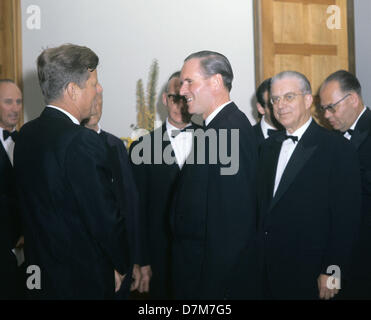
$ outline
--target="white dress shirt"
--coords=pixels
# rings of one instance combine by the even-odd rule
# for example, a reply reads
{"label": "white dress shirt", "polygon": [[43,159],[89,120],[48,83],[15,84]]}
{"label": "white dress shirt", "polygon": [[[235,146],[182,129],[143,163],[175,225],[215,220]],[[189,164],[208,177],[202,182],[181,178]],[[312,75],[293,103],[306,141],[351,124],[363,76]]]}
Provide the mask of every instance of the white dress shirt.
{"label": "white dress shirt", "polygon": [[[350,130],[354,130],[359,120],[363,114],[366,110],[366,108],[365,106],[362,112],[361,112],[359,116],[350,128]],[[351,136],[352,137],[348,132],[345,132],[344,135],[345,138],[349,140],[351,140]]]}
{"label": "white dress shirt", "polygon": [[[13,159],[15,142],[13,140],[11,136],[9,136],[4,142],[3,133],[4,129],[0,127],[0,139],[3,146],[5,150],[12,165],[13,167]],[[15,128],[14,128],[12,132],[15,131]]]}
{"label": "white dress shirt", "polygon": [[232,102],[233,101],[228,101],[228,102],[220,106],[211,113],[205,120],[205,125],[208,126],[208,125],[216,116],[223,108]]}
{"label": "white dress shirt", "polygon": [[65,110],[61,108],[51,105],[47,105],[47,107],[55,109],[63,113],[69,117],[73,123],[78,124],[76,125],[80,125],[80,123],[75,117]]}
{"label": "white dress shirt", "polygon": [[303,135],[310,125],[312,121],[311,117],[304,125],[291,134],[286,131],[287,136],[288,135],[297,136],[299,141],[295,142],[291,139],[286,139],[282,144],[280,153],[277,166],[275,181],[273,196],[274,196],[277,190],[283,174],[288,163],[298,143],[302,137]]}
{"label": "white dress shirt", "polygon": [[[172,147],[174,151],[177,163],[181,170],[183,166],[192,149],[192,132],[182,132],[178,133],[175,137],[172,137],[172,131],[175,130],[180,131],[180,129],[172,125],[167,118],[166,121],[166,127],[167,131],[170,141]],[[192,125],[188,124],[185,128],[186,128]]]}
{"label": "white dress shirt", "polygon": [[277,130],[277,129],[269,124],[265,121],[265,117],[264,114],[260,122],[260,125],[265,139],[268,139],[269,137],[268,133],[268,129]]}

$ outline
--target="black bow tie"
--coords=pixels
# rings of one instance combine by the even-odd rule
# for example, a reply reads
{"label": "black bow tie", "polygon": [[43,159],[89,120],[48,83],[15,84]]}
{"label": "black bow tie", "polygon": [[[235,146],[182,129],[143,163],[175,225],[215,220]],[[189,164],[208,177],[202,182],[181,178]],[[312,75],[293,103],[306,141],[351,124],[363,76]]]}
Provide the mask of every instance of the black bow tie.
{"label": "black bow tie", "polygon": [[268,129],[267,132],[268,136],[270,137],[274,135],[278,132],[278,130],[272,129]]}
{"label": "black bow tie", "polygon": [[171,137],[174,138],[180,134],[182,132],[186,132],[186,129],[189,129],[189,127],[186,127],[180,130],[181,129],[175,129],[171,131]]}
{"label": "black bow tie", "polygon": [[13,141],[15,142],[18,135],[18,131],[9,132],[8,130],[3,130],[3,138],[5,142],[9,137],[12,137]]}
{"label": "black bow tie", "polygon": [[298,142],[298,136],[295,136],[283,134],[284,135],[280,135],[276,137],[277,141],[279,142],[283,142],[288,139],[291,139],[294,143],[297,142]]}
{"label": "black bow tie", "polygon": [[350,129],[346,131],[350,136],[352,136],[354,132],[354,130],[352,129]]}

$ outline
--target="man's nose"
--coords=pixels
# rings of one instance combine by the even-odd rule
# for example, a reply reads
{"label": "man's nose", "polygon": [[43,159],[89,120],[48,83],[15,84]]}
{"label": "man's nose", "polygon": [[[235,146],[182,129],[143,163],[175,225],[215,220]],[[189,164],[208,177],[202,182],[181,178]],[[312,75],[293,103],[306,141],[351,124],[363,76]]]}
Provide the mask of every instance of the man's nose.
{"label": "man's nose", "polygon": [[187,92],[186,84],[184,83],[183,83],[180,88],[179,94],[183,96],[185,96]]}
{"label": "man's nose", "polygon": [[329,119],[330,118],[332,114],[329,110],[325,110],[324,114],[324,118],[327,119]]}

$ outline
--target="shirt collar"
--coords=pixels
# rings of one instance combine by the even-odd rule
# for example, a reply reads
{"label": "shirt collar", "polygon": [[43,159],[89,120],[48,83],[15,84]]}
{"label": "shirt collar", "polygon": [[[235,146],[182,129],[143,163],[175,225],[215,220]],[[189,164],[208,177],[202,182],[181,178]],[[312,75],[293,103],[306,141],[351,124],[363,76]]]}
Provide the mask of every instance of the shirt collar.
{"label": "shirt collar", "polygon": [[[2,134],[4,130],[7,130],[1,127],[0,128],[0,133]],[[16,127],[15,127],[9,132],[13,132],[16,131]]]}
{"label": "shirt collar", "polygon": [[98,128],[97,132],[99,135],[102,131],[100,124],[99,123],[97,124]]}
{"label": "shirt collar", "polygon": [[312,117],[310,117],[310,119],[302,126],[294,132],[291,135],[286,129],[286,134],[288,135],[297,136],[298,138],[298,140],[299,142],[303,135],[310,125],[312,121]]}
{"label": "shirt collar", "polygon": [[[5,129],[1,127],[0,128],[0,140],[4,142],[5,142],[4,138],[3,137],[3,132]],[[15,126],[11,132],[14,132],[16,130]]]}
{"label": "shirt collar", "polygon": [[80,125],[80,123],[75,117],[65,110],[61,108],[51,105],[47,105],[47,107],[55,109],[63,113],[69,117],[74,124]]}
{"label": "shirt collar", "polygon": [[233,101],[229,101],[215,109],[205,120],[205,125],[208,126],[208,125],[216,116],[223,108],[232,102]]}
{"label": "shirt collar", "polygon": [[363,114],[366,110],[366,107],[364,107],[362,112],[360,114],[356,120],[350,128],[352,130],[354,130],[359,120]]}
{"label": "shirt collar", "polygon": [[[171,138],[171,131],[174,130],[182,130],[172,125],[169,121],[168,116],[166,119],[166,128],[169,135]],[[183,128],[186,128],[192,125],[190,124],[192,123],[189,123]]]}
{"label": "shirt collar", "polygon": [[264,114],[260,122],[261,127],[263,134],[266,139],[268,138],[268,129],[277,130],[277,129],[269,124],[265,121],[265,116]]}

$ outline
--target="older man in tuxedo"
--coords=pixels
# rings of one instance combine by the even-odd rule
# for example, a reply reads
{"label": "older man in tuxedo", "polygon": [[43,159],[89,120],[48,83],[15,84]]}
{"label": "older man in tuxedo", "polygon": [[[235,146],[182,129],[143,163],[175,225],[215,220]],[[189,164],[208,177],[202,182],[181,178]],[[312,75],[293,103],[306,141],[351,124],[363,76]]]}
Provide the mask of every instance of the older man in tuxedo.
{"label": "older man in tuxedo", "polygon": [[[188,112],[188,107],[184,97],[180,95],[180,72],[178,71],[170,76],[166,84],[162,97],[162,101],[167,110],[168,114],[166,121],[163,125],[138,141],[134,142],[130,149],[131,160],[139,192],[141,211],[141,216],[145,222],[142,225],[145,231],[144,241],[146,264],[143,268],[150,268],[152,277],[150,281],[142,281],[143,288],[148,291],[151,299],[173,299],[171,280],[171,253],[172,243],[170,225],[170,205],[175,189],[175,184],[187,158],[191,151],[192,145],[192,130],[200,127],[191,121],[191,116]],[[136,163],[137,151],[142,144],[149,152],[150,163]],[[163,155],[161,163],[156,163],[155,154]],[[175,160],[168,162],[167,155]]]}
{"label": "older man in tuxedo", "polygon": [[[195,133],[194,149],[195,161],[186,163],[181,173],[174,198],[172,211],[173,253],[173,273],[175,297],[179,299],[233,299],[255,297],[256,289],[253,284],[255,277],[254,264],[256,260],[254,253],[254,243],[256,227],[255,180],[257,153],[257,145],[252,127],[246,116],[230,99],[233,77],[232,67],[228,59],[220,53],[209,51],[201,51],[190,55],[185,59],[181,72],[181,85],[180,94],[186,97],[190,113],[202,115],[205,123],[205,134]],[[220,157],[215,159],[212,154],[220,156],[225,150],[230,156],[230,163],[226,164]],[[202,137],[206,143],[198,143]]]}
{"label": "older man in tuxedo", "polygon": [[14,81],[7,79],[1,79],[0,84],[0,180],[0,273],[2,276],[0,288],[0,299],[15,299],[22,298],[18,282],[21,281],[20,271],[17,267],[17,263],[14,248],[22,243],[19,210],[16,193],[15,179],[13,167],[13,155],[14,147],[18,132],[15,128],[20,118],[22,107],[22,93]]}
{"label": "older man in tuxedo", "polygon": [[38,118],[24,125],[20,131],[15,148],[14,160],[17,184],[24,224],[26,261],[31,265],[37,266],[39,270],[40,287],[29,291],[30,299],[112,299],[120,287],[123,279],[128,270],[128,247],[124,216],[120,212],[113,192],[112,177],[105,145],[96,133],[79,125],[83,120],[90,117],[97,96],[102,90],[97,77],[98,57],[90,48],[68,44],[44,50],[37,59],[38,77],[47,107]]}
{"label": "older man in tuxedo", "polygon": [[362,93],[361,86],[357,78],[349,72],[344,70],[340,70],[330,75],[325,81],[320,88],[321,108],[322,112],[333,128],[339,132],[354,145],[358,152],[359,157],[362,183],[362,220],[358,243],[353,261],[353,270],[352,274],[353,278],[349,284],[351,292],[347,295],[348,298],[371,299],[371,194],[371,112],[365,105],[362,98]]}
{"label": "older man in tuxedo", "polygon": [[[359,228],[361,197],[359,167],[355,150],[350,143],[332,132],[318,126],[311,116],[312,95],[310,83],[304,75],[293,71],[285,71],[272,78],[271,89],[271,97],[275,118],[287,129],[283,134],[270,138],[262,145],[259,162],[258,184],[260,217],[259,236],[260,260],[263,273],[264,298],[273,299],[332,299],[340,290],[339,281],[349,278],[349,266],[353,245]],[[334,280],[327,274],[335,270]]]}

